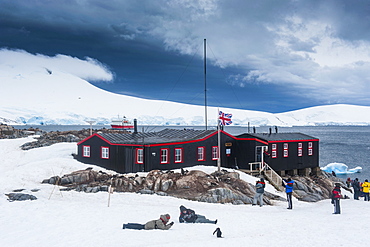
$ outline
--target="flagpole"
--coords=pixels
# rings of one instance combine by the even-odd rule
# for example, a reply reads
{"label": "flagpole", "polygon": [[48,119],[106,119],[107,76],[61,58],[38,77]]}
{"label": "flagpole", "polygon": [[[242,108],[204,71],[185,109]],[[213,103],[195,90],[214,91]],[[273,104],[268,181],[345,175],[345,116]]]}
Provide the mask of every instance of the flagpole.
{"label": "flagpole", "polygon": [[219,112],[219,107],[218,109],[218,113],[217,111],[218,116],[217,119],[218,119],[217,123],[218,135],[218,157],[217,162],[218,172],[220,172],[221,162],[221,151],[220,136],[220,127]]}

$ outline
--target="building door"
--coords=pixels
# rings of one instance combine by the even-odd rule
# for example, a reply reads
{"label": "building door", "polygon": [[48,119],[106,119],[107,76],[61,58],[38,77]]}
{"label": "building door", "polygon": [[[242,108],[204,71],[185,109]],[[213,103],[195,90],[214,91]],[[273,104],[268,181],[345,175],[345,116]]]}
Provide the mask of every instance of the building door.
{"label": "building door", "polygon": [[269,157],[264,153],[267,152],[268,148],[268,146],[256,146],[255,151],[255,162],[259,162],[261,163],[261,167],[258,168],[263,168],[264,164],[263,166],[264,161],[266,163],[268,163],[267,159]]}
{"label": "building door", "polygon": [[134,167],[133,152],[134,152],[132,148],[126,148],[125,151],[125,172],[127,173],[131,173],[135,172]]}

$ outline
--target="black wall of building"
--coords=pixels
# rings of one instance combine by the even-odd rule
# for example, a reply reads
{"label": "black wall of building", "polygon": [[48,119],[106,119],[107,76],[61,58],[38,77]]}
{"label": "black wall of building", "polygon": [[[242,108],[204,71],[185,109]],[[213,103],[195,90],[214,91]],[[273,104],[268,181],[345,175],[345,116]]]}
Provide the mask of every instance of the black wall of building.
{"label": "black wall of building", "polygon": [[250,169],[250,167],[249,163],[255,162],[256,160],[256,147],[259,146],[266,146],[266,145],[256,141],[252,140],[238,140],[236,143],[236,153],[238,154],[236,158],[237,158],[238,167],[241,169]]}
{"label": "black wall of building", "polygon": [[[111,169],[112,158],[116,157],[114,156],[116,155],[112,155],[111,150],[112,149],[109,144],[104,141],[96,136],[94,136],[89,139],[78,145],[78,160],[84,163],[97,165],[108,169]],[[102,159],[101,156],[101,148],[102,146],[107,147],[111,148],[110,149],[109,159]],[[90,157],[83,157],[83,146],[90,146]]]}
{"label": "black wall of building", "polygon": [[[121,173],[133,173],[143,171],[150,171],[155,169],[164,170],[183,168],[198,165],[213,166],[217,166],[217,160],[212,160],[212,147],[218,145],[218,137],[217,134],[204,140],[192,142],[172,143],[163,145],[159,144],[141,146],[131,145],[111,145],[97,136],[93,136],[78,145],[78,152],[77,159],[84,163],[97,165]],[[284,147],[284,142],[277,142],[269,141],[269,152],[271,156],[272,144],[277,144],[277,157],[275,158],[264,156],[267,163],[276,171],[310,168],[319,166],[319,141],[311,141],[313,145],[313,155],[308,155],[308,141],[289,141],[288,157],[283,157]],[[249,163],[256,161],[256,146],[267,146],[263,141],[257,141],[257,139],[243,140],[234,138],[221,132],[221,167],[236,168],[236,164],[241,169],[250,169]],[[169,162],[166,164],[160,164],[160,151],[163,147],[169,149]],[[136,152],[137,148],[143,148],[144,152],[144,164],[136,164]],[[183,148],[183,159],[181,163],[175,163],[175,148]],[[109,159],[105,159],[101,158],[101,146],[109,147]],[[205,161],[198,161],[198,147],[205,147]],[[90,157],[83,157],[83,146],[90,146]],[[298,156],[298,143],[302,143],[302,157]],[[246,134],[243,138],[250,138]]]}
{"label": "black wall of building", "polygon": [[[308,153],[308,145],[309,141],[297,141],[299,142],[288,142],[288,157],[284,157],[284,143],[282,142],[274,143],[277,144],[277,157],[275,158],[270,157],[266,162],[276,171],[290,170],[308,168],[313,168],[319,166],[319,143],[316,141],[310,141],[313,145],[312,148],[313,152],[311,156]],[[302,156],[298,156],[298,143],[302,143]],[[269,145],[269,152],[271,155],[273,141]]]}
{"label": "black wall of building", "polygon": [[[217,166],[217,160],[212,160],[212,147],[218,145],[218,140],[217,134],[201,141],[177,143],[174,144],[170,143],[166,145],[151,145],[145,146],[144,151],[144,170],[146,171],[155,170],[153,169],[163,170],[176,169],[198,165],[211,166]],[[235,167],[235,140],[231,137],[221,133],[221,153],[222,161],[221,163],[223,167]],[[169,162],[165,164],[160,164],[160,153],[161,149],[169,149]],[[183,159],[181,163],[175,163],[175,148],[182,148],[183,152]],[[205,161],[198,161],[198,147],[205,147]],[[230,154],[228,157],[226,154],[226,150],[228,147],[230,150]],[[226,141],[228,143],[232,143],[231,146],[226,147],[225,145]],[[135,147],[133,153],[135,158],[136,152]]]}
{"label": "black wall of building", "polygon": [[[136,150],[134,147],[130,146],[115,145],[111,145],[95,135],[89,139],[78,145],[78,160],[84,163],[97,165],[98,166],[121,173],[128,173],[135,172],[144,171],[144,165],[139,164],[135,164],[135,160]],[[109,147],[109,159],[105,159],[101,158],[101,147]],[[90,157],[83,157],[83,146],[90,146]]]}

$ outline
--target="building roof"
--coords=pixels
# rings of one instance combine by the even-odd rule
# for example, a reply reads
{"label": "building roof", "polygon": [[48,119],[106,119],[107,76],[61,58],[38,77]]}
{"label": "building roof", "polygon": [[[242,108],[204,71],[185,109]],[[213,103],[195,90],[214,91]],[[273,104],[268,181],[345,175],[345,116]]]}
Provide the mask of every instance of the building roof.
{"label": "building roof", "polygon": [[202,139],[216,132],[215,130],[204,130],[182,129],[165,129],[158,132],[138,133],[104,133],[98,134],[103,138],[113,144],[152,144],[156,143],[177,142],[185,141]]}
{"label": "building roof", "polygon": [[252,137],[260,139],[268,142],[275,141],[284,141],[313,140],[319,140],[316,138],[305,134],[299,133],[251,133],[246,134],[248,133],[237,136],[235,137],[240,138],[250,138]]}

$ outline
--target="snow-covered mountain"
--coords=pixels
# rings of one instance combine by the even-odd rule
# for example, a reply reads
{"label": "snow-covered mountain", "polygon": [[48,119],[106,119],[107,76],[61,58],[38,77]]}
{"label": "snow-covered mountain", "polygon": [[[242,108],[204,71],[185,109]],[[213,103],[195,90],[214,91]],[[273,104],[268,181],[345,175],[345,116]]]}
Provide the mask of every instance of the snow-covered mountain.
{"label": "snow-covered mountain", "polygon": [[[109,124],[112,118],[124,115],[130,119],[137,118],[139,124],[158,125],[204,125],[204,107],[165,101],[144,99],[107,92],[92,85],[86,80],[112,80],[112,74],[95,60],[91,59],[82,60],[60,55],[53,57],[48,57],[41,55],[33,55],[23,51],[0,50],[0,80],[1,86],[0,109],[0,123],[15,124],[61,124],[65,125],[72,124],[87,124],[85,120],[95,120],[97,124]],[[370,107],[349,105],[328,105],[309,108],[300,110],[277,114],[255,111],[225,108],[220,108],[222,111],[233,114],[233,124],[241,125],[262,126],[267,125],[286,126],[323,125],[327,124],[348,125],[370,125]],[[217,107],[208,107],[208,125],[217,125]]]}

